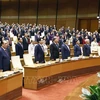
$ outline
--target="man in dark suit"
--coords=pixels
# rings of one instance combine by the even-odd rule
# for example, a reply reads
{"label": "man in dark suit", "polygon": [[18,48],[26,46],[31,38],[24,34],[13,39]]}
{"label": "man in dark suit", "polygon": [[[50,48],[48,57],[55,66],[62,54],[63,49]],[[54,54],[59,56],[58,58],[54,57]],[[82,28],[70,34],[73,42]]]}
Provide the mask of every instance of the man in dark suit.
{"label": "man in dark suit", "polygon": [[2,46],[0,48],[0,70],[1,70],[5,71],[10,70],[10,58],[8,52],[7,53],[6,49],[8,45],[7,46],[7,41],[5,40],[2,41]]}
{"label": "man in dark suit", "polygon": [[74,47],[74,55],[75,57],[79,57],[82,53],[81,54],[81,49],[79,45],[80,44],[79,40],[76,40],[76,45]]}
{"label": "man in dark suit", "polygon": [[35,41],[39,41],[38,40],[40,37],[40,32],[39,30],[35,36]]}
{"label": "man in dark suit", "polygon": [[58,38],[54,38],[53,41],[53,42],[50,46],[50,52],[51,56],[50,59],[53,60],[57,60],[55,59],[59,58],[59,49]]}
{"label": "man in dark suit", "polygon": [[64,35],[62,35],[63,36],[60,36],[59,43],[59,47],[60,49],[63,43],[64,43],[65,39]]}
{"label": "man in dark suit", "polygon": [[64,42],[61,47],[62,59],[68,59],[66,58],[70,57],[70,49],[68,45],[68,40],[64,40],[65,44]]}
{"label": "man in dark suit", "polygon": [[24,50],[28,50],[29,41],[28,38],[28,34],[26,32],[23,38],[23,48]]}
{"label": "man in dark suit", "polygon": [[9,42],[10,41],[6,40],[7,42],[7,48],[6,49],[9,55],[9,56],[11,60],[11,52]]}
{"label": "man in dark suit", "polygon": [[44,43],[43,39],[39,38],[38,41],[38,43],[35,48],[35,56],[34,54],[35,58],[35,62],[38,63],[45,63],[45,57],[43,44]]}
{"label": "man in dark suit", "polygon": [[90,43],[89,39],[87,39],[85,40],[86,44],[84,44],[83,49],[83,56],[90,56],[91,52],[90,44],[88,43]]}
{"label": "man in dark suit", "polygon": [[19,55],[21,59],[22,58],[23,58],[24,51],[22,42],[23,42],[22,38],[20,38],[22,37],[18,38],[18,42],[15,47],[16,51],[16,55]]}

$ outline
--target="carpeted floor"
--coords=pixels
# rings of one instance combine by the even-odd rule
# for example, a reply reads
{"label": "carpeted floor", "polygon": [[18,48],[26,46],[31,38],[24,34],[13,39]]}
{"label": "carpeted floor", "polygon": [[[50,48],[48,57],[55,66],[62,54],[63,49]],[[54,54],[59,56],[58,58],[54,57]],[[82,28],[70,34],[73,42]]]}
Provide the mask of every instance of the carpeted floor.
{"label": "carpeted floor", "polygon": [[34,91],[36,90],[31,90],[25,89],[23,88],[22,98],[18,99],[21,100],[63,100],[73,89],[86,79],[92,75],[94,74],[90,74],[90,75],[81,76],[73,79],[62,81],[59,82],[55,84],[44,88],[40,90]]}

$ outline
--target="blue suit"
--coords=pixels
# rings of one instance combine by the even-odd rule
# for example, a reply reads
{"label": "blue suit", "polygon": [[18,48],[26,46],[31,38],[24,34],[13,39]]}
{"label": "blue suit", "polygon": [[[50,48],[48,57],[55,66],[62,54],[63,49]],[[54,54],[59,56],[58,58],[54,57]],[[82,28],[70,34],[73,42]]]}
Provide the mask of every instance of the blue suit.
{"label": "blue suit", "polygon": [[39,45],[41,44],[37,44],[35,48],[35,62],[39,61],[39,63],[44,63],[45,61],[44,51],[43,51],[41,46]]}
{"label": "blue suit", "polygon": [[17,43],[15,49],[16,47],[16,55],[19,55],[21,59],[22,57],[23,59],[24,50],[20,43]]}
{"label": "blue suit", "polygon": [[68,59],[66,58],[70,57],[70,49],[65,45],[67,44],[62,44],[61,48],[62,58],[63,59]]}
{"label": "blue suit", "polygon": [[0,69],[2,69],[4,71],[10,70],[10,57],[8,53],[7,55],[7,53],[1,46],[0,51]]}
{"label": "blue suit", "polygon": [[91,53],[90,45],[85,44],[83,47],[83,56],[89,56]]}
{"label": "blue suit", "polygon": [[74,47],[74,56],[77,57],[81,55],[81,50],[80,46],[76,44]]}

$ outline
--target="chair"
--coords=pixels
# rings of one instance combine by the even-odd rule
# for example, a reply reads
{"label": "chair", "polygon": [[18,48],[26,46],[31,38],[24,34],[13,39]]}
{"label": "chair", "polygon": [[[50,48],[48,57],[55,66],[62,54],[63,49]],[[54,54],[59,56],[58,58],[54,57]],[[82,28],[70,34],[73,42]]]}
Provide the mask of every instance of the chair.
{"label": "chair", "polygon": [[24,68],[23,68],[20,60],[20,56],[12,56],[11,59],[12,63],[12,67],[15,69],[22,70],[23,74],[24,77]]}
{"label": "chair", "polygon": [[23,56],[25,65],[29,65],[27,66],[32,65],[34,64],[32,58],[33,57],[29,54],[24,54]]}

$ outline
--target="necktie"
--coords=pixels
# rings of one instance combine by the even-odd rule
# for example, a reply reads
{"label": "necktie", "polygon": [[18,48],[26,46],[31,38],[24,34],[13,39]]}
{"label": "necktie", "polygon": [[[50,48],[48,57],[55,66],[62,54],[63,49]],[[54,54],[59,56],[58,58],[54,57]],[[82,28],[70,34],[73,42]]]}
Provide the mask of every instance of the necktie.
{"label": "necktie", "polygon": [[58,44],[56,44],[57,48],[59,48]]}
{"label": "necktie", "polygon": [[70,49],[68,45],[66,45],[69,50],[70,52]]}
{"label": "necktie", "polygon": [[20,42],[20,44],[23,49],[23,46]]}
{"label": "necktie", "polygon": [[9,56],[9,55],[6,49],[5,51],[6,55]]}
{"label": "necktie", "polygon": [[42,46],[41,46],[43,51],[44,51],[44,47]]}
{"label": "necktie", "polygon": [[28,39],[26,37],[26,42],[28,42]]}

